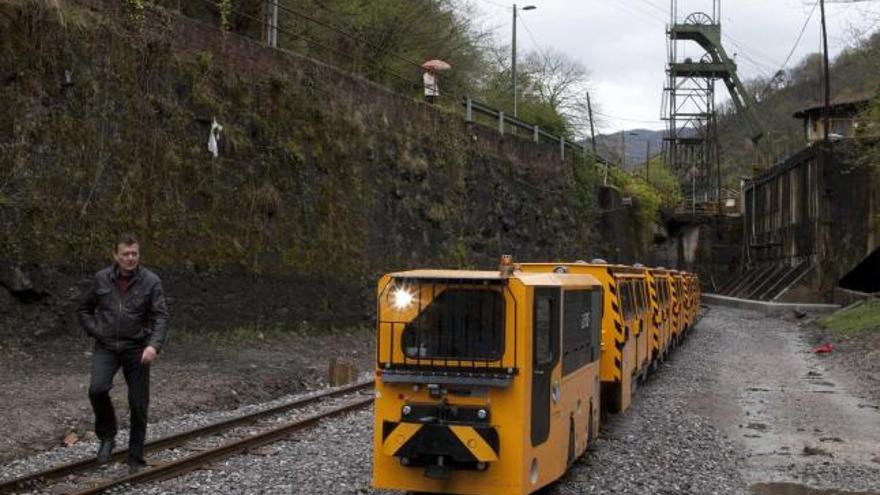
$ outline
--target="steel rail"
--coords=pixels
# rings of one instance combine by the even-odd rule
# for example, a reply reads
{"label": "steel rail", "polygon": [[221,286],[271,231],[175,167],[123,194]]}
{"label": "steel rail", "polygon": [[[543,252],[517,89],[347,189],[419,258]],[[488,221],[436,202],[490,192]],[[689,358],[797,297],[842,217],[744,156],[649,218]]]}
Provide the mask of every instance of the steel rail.
{"label": "steel rail", "polygon": [[[148,442],[145,446],[145,452],[152,452],[183,444],[189,440],[232,428],[240,425],[252,423],[264,418],[285,412],[324,399],[337,397],[372,387],[373,380],[359,382],[317,394],[304,397],[276,406],[245,415],[217,422],[185,432],[170,435]],[[99,467],[96,456],[57,466],[41,471],[29,474],[0,483],[0,494],[6,494],[31,488],[37,484],[49,482],[70,474]],[[110,461],[121,461],[128,455],[128,448],[115,452],[111,456]]]}
{"label": "steel rail", "polygon": [[179,476],[215,461],[245,452],[251,449],[277,441],[296,431],[309,427],[322,420],[344,414],[370,405],[373,401],[373,396],[351,402],[342,406],[295,421],[274,429],[221,446],[217,448],[167,463],[133,474],[106,482],[82,491],[74,492],[74,495],[88,495],[102,493],[112,488],[124,485],[164,480]]}

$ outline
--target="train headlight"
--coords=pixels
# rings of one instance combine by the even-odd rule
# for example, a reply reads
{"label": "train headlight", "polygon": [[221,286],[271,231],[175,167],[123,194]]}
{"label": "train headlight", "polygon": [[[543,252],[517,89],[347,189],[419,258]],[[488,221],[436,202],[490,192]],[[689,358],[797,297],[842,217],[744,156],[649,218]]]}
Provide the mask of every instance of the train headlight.
{"label": "train headlight", "polygon": [[402,409],[402,414],[405,415],[405,416],[410,414],[411,412],[411,408],[409,405],[405,405]]}
{"label": "train headlight", "polygon": [[398,287],[400,288],[396,288],[392,294],[392,304],[394,308],[399,311],[403,311],[404,310],[411,306],[415,298],[413,294],[407,289],[403,287]]}
{"label": "train headlight", "polygon": [[488,415],[487,411],[484,409],[480,409],[477,411],[477,415],[479,419],[486,419]]}

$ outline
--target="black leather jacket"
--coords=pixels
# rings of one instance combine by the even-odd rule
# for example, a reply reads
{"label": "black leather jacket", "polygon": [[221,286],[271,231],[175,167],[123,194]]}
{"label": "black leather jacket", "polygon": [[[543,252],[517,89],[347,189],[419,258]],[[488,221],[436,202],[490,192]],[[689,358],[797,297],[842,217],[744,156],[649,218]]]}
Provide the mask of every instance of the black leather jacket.
{"label": "black leather jacket", "polygon": [[160,351],[166,339],[168,314],[160,278],[154,273],[146,268],[138,267],[124,295],[120,291],[117,281],[117,266],[113,265],[96,273],[92,285],[77,311],[80,322],[87,334],[95,339],[98,345],[113,351],[119,351],[143,348],[149,345]]}

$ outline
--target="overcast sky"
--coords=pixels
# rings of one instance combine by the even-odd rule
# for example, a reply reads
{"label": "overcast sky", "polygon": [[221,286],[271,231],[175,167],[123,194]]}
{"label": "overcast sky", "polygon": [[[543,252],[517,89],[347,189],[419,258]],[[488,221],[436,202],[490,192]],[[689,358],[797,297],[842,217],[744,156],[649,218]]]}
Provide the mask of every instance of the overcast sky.
{"label": "overcast sky", "polygon": [[[535,5],[537,9],[519,13],[518,45],[519,59],[530,49],[553,47],[582,62],[590,72],[591,98],[598,104],[604,132],[609,133],[626,128],[664,128],[659,118],[666,60],[665,25],[670,21],[669,0],[533,0],[518,2],[518,6]],[[782,66],[815,4],[815,0],[725,0],[721,6],[723,43],[728,54],[736,58],[741,79],[747,79],[760,75],[770,76]],[[863,33],[880,29],[880,0],[870,0],[857,3],[825,5],[828,18],[829,46],[832,56],[853,43],[855,30]],[[500,42],[510,44],[511,4],[498,0],[473,0],[483,17],[482,24],[494,30]],[[794,67],[806,54],[820,50],[820,15],[817,7],[787,68]],[[679,14],[682,18],[687,12],[712,10],[712,0],[679,0]],[[718,102],[728,100],[723,85],[717,85]]]}

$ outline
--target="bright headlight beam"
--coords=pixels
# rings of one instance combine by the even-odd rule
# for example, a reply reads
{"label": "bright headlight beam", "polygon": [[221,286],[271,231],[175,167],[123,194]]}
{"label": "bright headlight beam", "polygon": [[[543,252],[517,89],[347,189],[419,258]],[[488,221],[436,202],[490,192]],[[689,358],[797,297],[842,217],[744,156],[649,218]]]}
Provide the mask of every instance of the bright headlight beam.
{"label": "bright headlight beam", "polygon": [[413,303],[414,297],[412,293],[405,288],[401,287],[395,290],[392,296],[392,304],[395,309],[399,311],[405,310]]}

